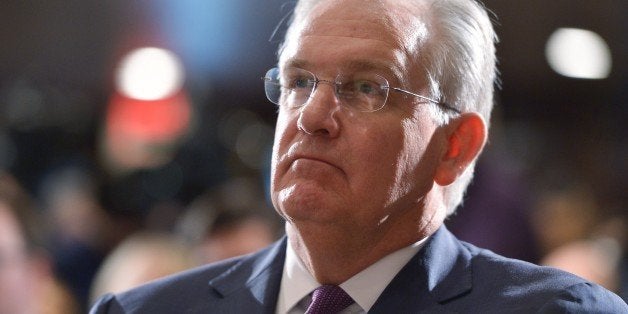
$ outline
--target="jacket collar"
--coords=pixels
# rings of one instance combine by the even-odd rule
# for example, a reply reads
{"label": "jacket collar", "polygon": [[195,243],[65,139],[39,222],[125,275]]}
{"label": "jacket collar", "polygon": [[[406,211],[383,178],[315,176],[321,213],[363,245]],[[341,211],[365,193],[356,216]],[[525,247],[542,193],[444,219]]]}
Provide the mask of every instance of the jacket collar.
{"label": "jacket collar", "polygon": [[400,271],[375,303],[370,313],[381,313],[402,312],[406,309],[429,309],[464,295],[470,291],[472,287],[471,253],[447,230],[445,226],[441,226],[430,238],[423,249],[413,257],[411,261]]}
{"label": "jacket collar", "polygon": [[236,302],[250,302],[264,307],[266,313],[270,313],[274,312],[280,285],[286,249],[286,237],[284,237],[271,246],[240,261],[219,276],[209,281],[209,285],[215,289],[215,291],[223,297],[237,296]]}
{"label": "jacket collar", "polygon": [[[369,313],[383,313],[402,312],[408,309],[429,309],[464,295],[471,290],[472,284],[471,253],[442,225],[430,238],[423,249],[413,257],[410,261],[396,276],[378,299]],[[268,248],[240,261],[218,277],[212,279],[209,283],[222,297],[237,296],[239,302],[251,302],[264,307],[264,312],[270,313],[274,312],[279,291],[285,256],[286,244],[286,236],[276,243]]]}

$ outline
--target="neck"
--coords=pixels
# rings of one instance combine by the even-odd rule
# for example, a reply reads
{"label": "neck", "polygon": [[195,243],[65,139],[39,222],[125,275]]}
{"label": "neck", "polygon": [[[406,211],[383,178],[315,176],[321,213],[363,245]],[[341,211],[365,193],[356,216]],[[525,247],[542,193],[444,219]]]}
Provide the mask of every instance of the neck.
{"label": "neck", "polygon": [[322,284],[332,284],[339,285],[391,253],[408,246],[426,237],[435,232],[442,222],[440,219],[440,223],[427,224],[422,229],[419,221],[412,227],[406,220],[404,224],[384,224],[378,232],[366,232],[358,230],[354,232],[348,232],[347,228],[333,225],[322,225],[302,223],[288,223],[286,229],[289,240],[292,246],[304,265],[317,281]]}

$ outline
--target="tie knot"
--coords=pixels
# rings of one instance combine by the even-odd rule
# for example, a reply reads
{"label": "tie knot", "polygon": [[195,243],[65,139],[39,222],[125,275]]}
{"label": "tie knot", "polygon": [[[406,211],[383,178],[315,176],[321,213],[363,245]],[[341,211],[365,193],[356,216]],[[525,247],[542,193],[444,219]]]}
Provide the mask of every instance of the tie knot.
{"label": "tie knot", "polygon": [[335,285],[323,285],[314,290],[312,297],[312,301],[305,314],[334,314],[340,312],[355,301],[341,288]]}

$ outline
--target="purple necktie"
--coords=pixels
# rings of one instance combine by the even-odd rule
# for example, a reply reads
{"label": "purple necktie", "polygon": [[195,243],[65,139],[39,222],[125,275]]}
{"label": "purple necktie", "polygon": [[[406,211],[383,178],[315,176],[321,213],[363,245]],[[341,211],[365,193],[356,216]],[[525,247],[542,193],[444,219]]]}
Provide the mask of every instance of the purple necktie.
{"label": "purple necktie", "polygon": [[334,285],[323,285],[314,290],[312,297],[312,301],[305,314],[336,314],[355,302],[341,287]]}

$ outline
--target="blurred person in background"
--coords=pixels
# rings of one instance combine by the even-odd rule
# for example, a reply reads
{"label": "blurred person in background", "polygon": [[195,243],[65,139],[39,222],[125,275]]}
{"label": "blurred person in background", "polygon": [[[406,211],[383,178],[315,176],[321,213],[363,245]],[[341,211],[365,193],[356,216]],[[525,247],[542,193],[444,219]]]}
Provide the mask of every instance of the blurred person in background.
{"label": "blurred person in background", "polygon": [[182,216],[177,225],[176,229],[195,249],[195,254],[199,264],[214,262],[228,258],[253,252],[263,248],[275,241],[279,234],[278,221],[275,216],[271,217],[272,210],[265,205],[266,201],[256,181],[248,178],[234,178],[196,198]]}
{"label": "blurred person in background", "polygon": [[0,314],[64,314],[79,313],[79,309],[73,297],[56,279],[53,274],[51,262],[45,248],[45,228],[30,198],[17,182],[8,173],[0,173]]}
{"label": "blurred person in background", "polygon": [[276,238],[275,233],[271,224],[267,219],[249,212],[236,212],[224,211],[217,214],[198,249],[203,264],[214,262],[229,258],[246,254],[257,251],[271,244]]}
{"label": "blurred person in background", "polygon": [[[154,223],[147,222],[146,227],[123,240],[110,252],[97,272],[90,291],[90,302],[107,293],[119,293],[155,279],[196,266],[256,251],[272,243],[276,238],[276,229],[274,223],[265,214],[269,209],[259,205],[264,203],[263,194],[254,180],[245,178],[233,178],[228,181],[195,199],[177,221]],[[176,232],[169,232],[170,227],[164,227],[164,224],[174,225]],[[173,216],[168,214],[159,216],[159,220]]]}
{"label": "blurred person in background", "polygon": [[105,293],[118,293],[135,287],[155,279],[181,271],[194,266],[190,250],[184,242],[173,234],[142,231],[132,235],[121,242],[106,258],[96,274],[90,293],[91,303]]}
{"label": "blurred person in background", "polygon": [[603,218],[601,211],[591,189],[581,184],[575,184],[573,180],[569,180],[568,186],[562,187],[552,187],[550,183],[543,184],[543,191],[538,192],[532,206],[532,227],[542,256],[546,255],[564,244],[587,238],[593,233]]}
{"label": "blurred person in background", "polygon": [[471,178],[476,160],[485,144],[492,105],[495,70],[495,36],[488,13],[478,2],[470,0],[376,1],[352,0],[299,1],[279,54],[279,65],[267,72],[265,86],[269,100],[279,106],[272,163],[271,198],[278,213],[285,219],[286,238],[257,253],[200,267],[123,293],[105,295],[92,309],[92,313],[335,313],[500,312],[627,312],[628,305],[604,288],[568,273],[506,258],[458,240],[443,225],[444,219],[455,211]]}
{"label": "blurred person in background", "polygon": [[540,262],[543,265],[550,266],[570,272],[600,285],[621,295],[621,280],[624,279],[621,273],[621,266],[623,252],[621,247],[615,239],[605,237],[576,240],[566,243],[549,252]]}
{"label": "blurred person in background", "polygon": [[86,308],[88,304],[88,296],[91,282],[107,251],[119,241],[116,237],[120,236],[121,232],[114,232],[110,217],[105,211],[98,200],[95,180],[88,169],[79,165],[69,164],[54,168],[43,178],[38,195],[42,205],[42,211],[45,219],[49,222],[51,251],[54,263],[54,270],[57,275],[68,287],[76,297],[82,308]]}
{"label": "blurred person in background", "polygon": [[626,250],[628,231],[628,226],[625,213],[601,208],[600,203],[592,188],[575,180],[569,180],[569,184],[563,184],[559,187],[548,184],[543,189],[535,203],[533,214],[533,224],[537,240],[543,249],[543,256],[539,264],[555,267],[569,272],[601,285],[610,290],[615,292],[628,302],[628,268]]}

